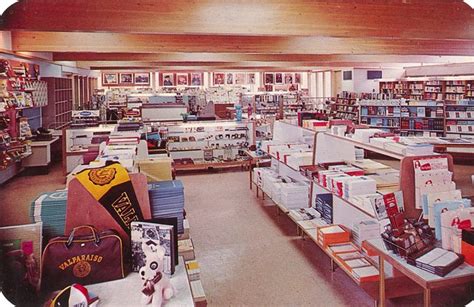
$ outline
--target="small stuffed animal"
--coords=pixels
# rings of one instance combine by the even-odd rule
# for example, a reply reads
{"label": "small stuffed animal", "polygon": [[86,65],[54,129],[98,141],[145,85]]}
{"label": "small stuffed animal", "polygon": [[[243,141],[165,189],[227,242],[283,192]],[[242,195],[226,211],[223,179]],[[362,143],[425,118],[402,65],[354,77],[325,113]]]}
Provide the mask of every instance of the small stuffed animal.
{"label": "small stuffed animal", "polygon": [[160,307],[164,300],[168,300],[175,294],[175,290],[168,277],[163,274],[163,261],[165,254],[165,249],[161,246],[149,246],[144,243],[144,249],[146,257],[146,261],[144,266],[140,268],[139,273],[143,281],[145,281],[142,292],[143,294],[142,303],[146,305],[150,304],[154,307]]}

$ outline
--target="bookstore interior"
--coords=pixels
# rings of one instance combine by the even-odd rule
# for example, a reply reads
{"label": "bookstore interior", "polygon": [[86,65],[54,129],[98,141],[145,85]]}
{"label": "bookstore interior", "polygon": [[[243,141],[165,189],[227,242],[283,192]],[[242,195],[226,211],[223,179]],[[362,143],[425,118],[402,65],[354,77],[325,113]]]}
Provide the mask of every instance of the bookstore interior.
{"label": "bookstore interior", "polygon": [[468,0],[316,1],[151,1],[60,1],[22,0],[3,2],[0,24],[0,306],[226,306],[230,305],[321,306],[474,306],[474,31],[474,14]]}

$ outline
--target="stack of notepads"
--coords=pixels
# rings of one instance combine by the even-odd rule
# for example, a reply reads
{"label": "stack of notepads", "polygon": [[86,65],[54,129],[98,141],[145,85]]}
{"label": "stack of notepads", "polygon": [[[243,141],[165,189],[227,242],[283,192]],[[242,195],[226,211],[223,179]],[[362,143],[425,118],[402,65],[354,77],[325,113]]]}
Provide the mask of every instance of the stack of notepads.
{"label": "stack of notepads", "polygon": [[31,204],[30,217],[32,222],[42,222],[43,226],[43,236],[46,242],[51,238],[64,235],[67,200],[67,191],[63,190],[64,191],[47,192],[41,195]]}
{"label": "stack of notepads", "polygon": [[464,262],[464,258],[453,252],[440,248],[436,248],[417,258],[408,262],[422,269],[437,275],[444,276],[458,266]]}
{"label": "stack of notepads", "polygon": [[152,218],[167,218],[176,217],[178,221],[178,233],[181,234],[184,232],[183,222],[184,216],[184,188],[182,182],[179,180],[175,180],[171,181],[167,181],[153,182],[148,184],[149,196],[152,215]]}

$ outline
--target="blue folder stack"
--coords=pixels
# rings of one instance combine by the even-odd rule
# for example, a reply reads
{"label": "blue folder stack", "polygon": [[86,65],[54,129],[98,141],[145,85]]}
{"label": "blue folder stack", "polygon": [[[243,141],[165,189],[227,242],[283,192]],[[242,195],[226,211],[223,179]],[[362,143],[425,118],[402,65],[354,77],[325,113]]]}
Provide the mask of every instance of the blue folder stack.
{"label": "blue folder stack", "polygon": [[64,235],[67,199],[67,191],[56,191],[54,192],[47,192],[40,195],[31,205],[30,214],[30,218],[32,222],[43,222],[43,237],[45,242],[54,237]]}
{"label": "blue folder stack", "polygon": [[180,180],[174,180],[172,181],[167,181],[153,182],[148,184],[149,196],[151,208],[152,218],[165,218],[176,217],[178,221],[178,233],[181,234],[184,232],[183,222],[184,216],[184,186]]}

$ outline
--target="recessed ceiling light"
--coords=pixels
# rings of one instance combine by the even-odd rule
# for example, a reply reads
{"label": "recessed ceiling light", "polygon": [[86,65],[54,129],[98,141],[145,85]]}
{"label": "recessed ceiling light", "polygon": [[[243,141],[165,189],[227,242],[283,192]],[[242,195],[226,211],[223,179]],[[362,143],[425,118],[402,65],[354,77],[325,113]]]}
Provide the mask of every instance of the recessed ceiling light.
{"label": "recessed ceiling light", "polygon": [[470,6],[472,8],[474,8],[474,0],[464,0],[464,2]]}
{"label": "recessed ceiling light", "polygon": [[0,2],[0,14],[2,14],[12,5],[18,1],[16,0],[3,0],[1,1]]}

